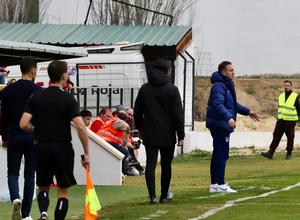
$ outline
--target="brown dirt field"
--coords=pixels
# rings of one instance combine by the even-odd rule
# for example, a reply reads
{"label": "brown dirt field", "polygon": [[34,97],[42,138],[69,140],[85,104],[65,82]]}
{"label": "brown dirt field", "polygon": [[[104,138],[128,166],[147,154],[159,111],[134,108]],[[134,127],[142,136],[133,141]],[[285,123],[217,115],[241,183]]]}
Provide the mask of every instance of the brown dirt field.
{"label": "brown dirt field", "polygon": [[[277,107],[278,97],[283,89],[282,85],[283,85],[284,78],[273,78],[267,77],[265,78],[235,78],[235,84],[237,93],[237,97],[239,102],[251,108],[252,110],[260,112],[263,116],[263,120],[260,122],[255,122],[251,121],[248,117],[239,116],[237,122],[237,131],[273,131],[276,120]],[[206,130],[204,120],[205,120],[207,104],[211,86],[210,79],[208,78],[198,77],[195,81],[196,85],[195,98],[195,108],[196,130],[200,130],[202,131]],[[298,88],[300,88],[300,79],[299,78],[295,79],[292,79],[293,83],[294,90],[298,91]]]}

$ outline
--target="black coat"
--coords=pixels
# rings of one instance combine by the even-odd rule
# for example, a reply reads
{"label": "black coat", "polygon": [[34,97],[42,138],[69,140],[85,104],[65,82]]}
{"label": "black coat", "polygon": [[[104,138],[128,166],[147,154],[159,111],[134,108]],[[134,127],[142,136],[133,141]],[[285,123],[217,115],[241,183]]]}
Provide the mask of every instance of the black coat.
{"label": "black coat", "polygon": [[184,117],[181,99],[179,91],[177,87],[170,83],[170,79],[162,70],[154,69],[149,72],[148,77],[149,82],[143,85],[140,90],[136,99],[134,109],[134,116],[136,128],[142,133],[144,145],[149,146],[157,146],[161,147],[168,146],[174,146],[176,143],[176,132],[179,140],[183,140],[185,135],[184,130]]}

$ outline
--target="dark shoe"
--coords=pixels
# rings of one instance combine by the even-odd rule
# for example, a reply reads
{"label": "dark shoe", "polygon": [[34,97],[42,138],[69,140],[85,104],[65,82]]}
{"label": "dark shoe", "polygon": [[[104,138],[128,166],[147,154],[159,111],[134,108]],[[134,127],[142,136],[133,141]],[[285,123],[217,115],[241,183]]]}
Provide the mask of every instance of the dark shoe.
{"label": "dark shoe", "polygon": [[159,204],[158,203],[158,201],[156,197],[151,197],[149,203],[151,205]]}
{"label": "dark shoe", "polygon": [[143,170],[139,171],[139,172],[141,176],[145,175],[145,170]]}
{"label": "dark shoe", "polygon": [[167,202],[171,201],[165,198],[160,198],[159,203],[164,204],[169,203]]}
{"label": "dark shoe", "polygon": [[260,154],[264,157],[268,158],[269,159],[273,159],[273,157],[274,151],[270,150],[267,152],[263,152]]}
{"label": "dark shoe", "polygon": [[284,159],[288,160],[291,160],[292,158],[292,152],[287,152],[286,158]]}
{"label": "dark shoe", "polygon": [[167,197],[161,197],[159,201],[162,205],[163,204],[170,202],[173,198],[173,193],[172,192],[168,192],[166,196]]}

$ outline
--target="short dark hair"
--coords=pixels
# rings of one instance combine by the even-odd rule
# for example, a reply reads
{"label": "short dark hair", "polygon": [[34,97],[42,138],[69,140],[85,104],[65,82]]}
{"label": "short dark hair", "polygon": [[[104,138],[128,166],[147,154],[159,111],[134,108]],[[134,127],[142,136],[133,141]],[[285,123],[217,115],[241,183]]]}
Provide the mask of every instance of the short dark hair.
{"label": "short dark hair", "polygon": [[114,117],[117,117],[122,120],[125,121],[127,120],[127,116],[125,112],[121,111],[115,111],[112,113]]}
{"label": "short dark hair", "polygon": [[105,114],[108,112],[106,111],[111,111],[111,109],[109,107],[105,107],[101,109],[98,115],[100,116]]}
{"label": "short dark hair", "polygon": [[48,66],[48,74],[51,81],[52,82],[56,82],[56,83],[61,81],[63,74],[67,72],[68,70],[68,66],[67,62],[58,60],[54,60],[56,61],[52,61]]}
{"label": "short dark hair", "polygon": [[290,80],[286,80],[285,79],[284,84],[286,83],[290,83],[291,87],[292,86],[292,82]]}
{"label": "short dark hair", "polygon": [[20,62],[20,69],[22,73],[22,75],[24,75],[28,73],[29,73],[29,71],[33,68],[37,68],[37,62],[35,58],[31,56],[25,56],[27,57],[23,57]]}
{"label": "short dark hair", "polygon": [[92,117],[92,113],[88,110],[85,109],[80,112],[81,117]]}
{"label": "short dark hair", "polygon": [[220,63],[218,67],[218,71],[221,72],[226,69],[226,68],[228,65],[232,65],[233,64],[229,61],[224,61]]}

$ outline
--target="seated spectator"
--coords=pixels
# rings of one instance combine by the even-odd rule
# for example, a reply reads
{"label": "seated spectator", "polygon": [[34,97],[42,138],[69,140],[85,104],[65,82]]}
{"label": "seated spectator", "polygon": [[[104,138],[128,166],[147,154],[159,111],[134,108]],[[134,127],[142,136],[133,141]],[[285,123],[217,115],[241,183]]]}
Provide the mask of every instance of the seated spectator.
{"label": "seated spectator", "polygon": [[133,146],[128,148],[130,155],[130,165],[134,166],[139,172],[141,176],[145,174],[145,170],[144,169],[140,164],[140,163],[137,158],[136,153],[136,151],[140,148],[140,144],[142,143],[140,140],[136,141],[133,140],[133,135],[132,137],[134,126],[134,117],[133,119],[134,114],[134,110],[131,108],[127,108],[126,111],[126,115],[127,117],[126,121],[130,127],[131,133],[129,137],[129,141],[132,145]]}
{"label": "seated spectator", "polygon": [[85,109],[81,111],[80,114],[83,120],[86,127],[88,127],[90,125],[92,118],[92,113],[89,111]]}
{"label": "seated spectator", "polygon": [[139,175],[139,173],[134,169],[130,168],[129,163],[130,156],[128,148],[133,146],[128,142],[128,138],[130,133],[130,128],[128,124],[124,121],[127,119],[126,114],[126,112],[122,111],[118,112],[113,112],[114,117],[107,121],[105,125],[96,133],[105,140],[115,148],[125,155],[125,156],[122,162],[122,172],[126,175]]}
{"label": "seated spectator", "polygon": [[127,118],[127,122],[130,126],[132,131],[134,128],[134,118],[133,120],[134,114],[134,110],[131,108],[127,108],[126,111]]}
{"label": "seated spectator", "polygon": [[113,117],[111,109],[107,107],[104,108],[103,107],[99,113],[98,117],[93,121],[90,127],[90,131],[91,130],[95,133],[97,133],[105,124],[108,121]]}

